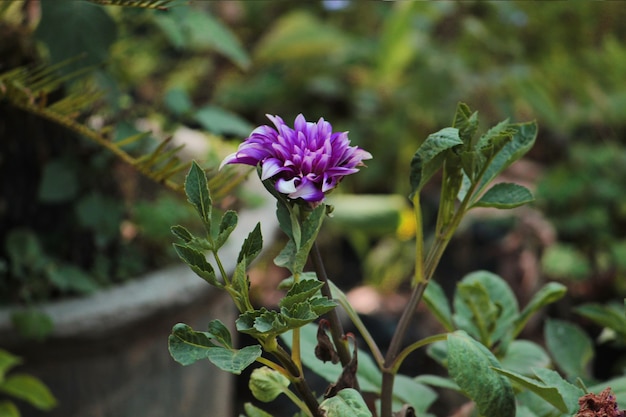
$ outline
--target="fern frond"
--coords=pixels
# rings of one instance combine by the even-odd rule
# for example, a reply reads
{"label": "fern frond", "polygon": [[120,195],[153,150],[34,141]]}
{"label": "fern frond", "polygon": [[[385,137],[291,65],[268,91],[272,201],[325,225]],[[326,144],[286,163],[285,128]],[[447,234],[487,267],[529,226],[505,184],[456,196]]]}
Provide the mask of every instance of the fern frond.
{"label": "fern frond", "polygon": [[96,4],[105,5],[109,5],[129,7],[145,8],[150,9],[164,10],[168,10],[167,6],[174,2],[172,0],[86,0]]}
{"label": "fern frond", "polygon": [[[56,67],[40,67],[32,68],[19,68],[0,74],[0,102],[6,102],[11,105],[50,121],[96,143],[114,154],[120,159],[148,178],[178,192],[183,192],[183,184],[174,180],[174,176],[189,167],[190,163],[181,162],[178,154],[184,145],[170,147],[171,137],[164,140],[151,152],[146,155],[135,157],[122,148],[150,136],[150,133],[138,133],[114,142],[110,137],[111,125],[95,130],[79,120],[79,116],[95,103],[102,95],[92,91],[70,94],[59,100],[49,103],[49,94],[68,79],[55,74]],[[213,189],[215,202],[227,196],[244,179],[245,175],[233,175],[228,169],[209,175]]]}

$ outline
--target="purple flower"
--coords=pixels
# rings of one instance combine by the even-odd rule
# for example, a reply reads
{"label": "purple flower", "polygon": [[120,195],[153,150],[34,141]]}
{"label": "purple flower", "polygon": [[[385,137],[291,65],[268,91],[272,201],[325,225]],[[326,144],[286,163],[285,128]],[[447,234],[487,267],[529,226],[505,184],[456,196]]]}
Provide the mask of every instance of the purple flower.
{"label": "purple flower", "polygon": [[238,163],[254,166],[261,165],[261,180],[272,179],[276,190],[292,199],[301,199],[315,205],[323,201],[325,193],[337,186],[344,176],[358,172],[358,166],[364,166],[362,161],[373,158],[371,154],[356,146],[349,146],[348,132],[332,132],[332,125],[320,117],[317,123],[307,122],[302,114],[296,117],[293,130],[278,116],[267,115],[276,128],[265,125],[256,128],[244,142],[239,146],[238,151],[226,157],[221,165]]}

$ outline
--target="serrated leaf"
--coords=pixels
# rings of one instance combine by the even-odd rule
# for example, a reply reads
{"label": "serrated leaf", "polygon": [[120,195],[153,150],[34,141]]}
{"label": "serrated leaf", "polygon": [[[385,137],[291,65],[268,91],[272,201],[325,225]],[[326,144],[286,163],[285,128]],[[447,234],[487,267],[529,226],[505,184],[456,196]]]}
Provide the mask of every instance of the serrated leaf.
{"label": "serrated leaf", "polygon": [[512,134],[511,138],[493,158],[481,180],[480,184],[477,188],[476,195],[480,195],[489,183],[501,172],[528,152],[534,145],[538,130],[536,122],[526,122],[528,123],[509,124]]}
{"label": "serrated leaf", "polygon": [[492,353],[484,346],[462,331],[458,331],[448,335],[448,368],[450,376],[469,397],[476,402],[480,414],[484,416],[514,417],[516,408],[514,392],[508,379],[497,373],[493,368],[501,368],[500,364]]}
{"label": "serrated leaf", "polygon": [[244,242],[238,256],[237,262],[239,263],[245,259],[246,261],[246,266],[247,268],[250,264],[258,255],[262,251],[263,241],[261,230],[260,223],[257,224],[253,230],[244,241]]}
{"label": "serrated leaf", "polygon": [[[573,413],[575,410],[570,411],[570,408],[559,391],[558,388],[553,385],[549,385],[542,381],[537,379],[528,377],[513,371],[499,368],[494,368],[495,371],[507,377],[518,384],[536,394],[555,407],[563,413]],[[574,404],[577,404],[577,398]]]}
{"label": "serrated leaf", "polygon": [[[293,286],[295,281],[293,274],[280,282],[277,288],[283,290],[289,290]],[[307,271],[309,272],[304,272],[300,274],[298,282],[309,280],[317,281],[317,276],[316,272],[312,271]]]}
{"label": "serrated leaf", "polygon": [[526,187],[512,183],[497,183],[483,195],[472,207],[491,207],[501,209],[511,209],[528,203],[534,201],[534,198],[532,194]]}
{"label": "serrated leaf", "polygon": [[481,137],[477,143],[476,148],[488,161],[495,156],[506,144],[512,140],[512,136],[515,132],[515,130],[510,128],[510,124],[508,119],[500,122],[491,128],[483,135]]}
{"label": "serrated leaf", "polygon": [[170,228],[171,231],[174,235],[185,243],[187,243],[191,242],[194,238],[193,234],[187,229],[183,226],[179,225],[175,225]]}
{"label": "serrated leaf", "polygon": [[299,272],[294,269],[296,250],[297,252],[296,246],[293,240],[289,240],[285,245],[279,254],[274,258],[274,262],[276,266],[287,268],[293,275]]}
{"label": "serrated leaf", "polygon": [[305,302],[294,305],[289,308],[281,308],[281,315],[289,330],[292,329],[299,328],[307,324],[312,322],[319,317],[319,316],[312,311],[311,307],[308,303]]}
{"label": "serrated leaf", "polygon": [[309,301],[309,305],[314,313],[319,316],[324,314],[332,310],[337,306],[336,302],[325,297],[318,297]]}
{"label": "serrated leaf", "polygon": [[30,375],[18,373],[8,376],[0,385],[0,391],[22,400],[41,410],[47,411],[52,409],[57,405],[57,401],[47,386],[42,383],[39,379]]}
{"label": "serrated leaf", "polygon": [[279,303],[279,306],[289,308],[295,304],[303,302],[307,300],[317,293],[318,291],[324,284],[323,282],[316,280],[301,280],[293,285]]}
{"label": "serrated leaf", "polygon": [[293,273],[298,273],[302,272],[308,258],[309,253],[316,239],[326,214],[327,208],[325,204],[321,204],[310,212],[306,219],[302,222],[301,229],[301,243],[296,252],[294,260]]}
{"label": "serrated leaf", "polygon": [[[481,337],[481,331],[488,331],[490,343],[494,343],[502,338],[510,329],[511,324],[518,317],[518,308],[517,299],[508,285],[501,277],[486,271],[476,271],[465,276],[458,285],[460,286],[477,285],[476,289],[483,287],[489,301],[480,301],[488,304],[481,306],[477,304],[471,305],[464,299],[462,292],[457,291],[453,301],[455,312],[453,318],[458,327],[477,337]],[[481,320],[484,324],[483,328],[477,326],[476,320]],[[482,311],[486,305],[491,305],[490,310]],[[498,314],[494,317],[489,315],[494,312]],[[484,296],[480,296],[481,300],[485,300]]]}
{"label": "serrated leaf", "polygon": [[231,282],[231,295],[235,304],[239,311],[244,312],[250,308],[249,291],[250,282],[246,272],[247,268],[247,261],[245,257],[236,265]]}
{"label": "serrated leaf", "polygon": [[450,304],[441,286],[435,281],[431,281],[424,292],[423,299],[426,305],[430,311],[444,327],[447,331],[453,331],[455,327],[452,320],[452,316]]}
{"label": "serrated leaf", "polygon": [[210,284],[219,288],[223,288],[223,284],[218,281],[214,270],[211,264],[206,259],[204,254],[186,245],[174,244],[174,248],[180,259],[188,265],[192,270],[194,272]]}
{"label": "serrated leaf", "polygon": [[256,345],[248,346],[238,350],[215,345],[211,340],[215,337],[211,333],[194,331],[190,326],[180,323],[172,328],[172,333],[168,339],[168,346],[170,354],[175,360],[183,365],[189,365],[199,360],[208,359],[215,365],[221,369],[235,374],[239,374],[247,367],[255,361],[261,354],[261,345]]}
{"label": "serrated leaf", "polygon": [[594,354],[593,343],[585,331],[578,326],[572,323],[555,319],[547,319],[545,323],[544,334],[546,345],[554,361],[563,372],[570,378],[574,378],[579,377],[584,379],[589,376],[587,366],[593,357]]}
{"label": "serrated leaf", "polygon": [[236,212],[231,210],[227,210],[223,215],[220,222],[219,231],[217,236],[215,240],[215,250],[217,250],[223,246],[234,229],[236,228],[238,220],[238,216]]}
{"label": "serrated leaf", "polygon": [[457,104],[454,118],[453,127],[459,129],[459,136],[464,143],[468,145],[468,149],[471,149],[472,139],[478,127],[478,112],[472,112],[467,104],[461,102]]}
{"label": "serrated leaf", "polygon": [[455,128],[449,127],[441,130],[428,136],[426,140],[419,147],[412,158],[410,172],[411,196],[419,192],[423,186],[432,176],[443,165],[445,154],[447,150],[463,144],[463,142],[459,136],[459,130]]}
{"label": "serrated leaf", "polygon": [[562,298],[566,294],[567,289],[563,284],[552,282],[543,286],[532,298],[515,320],[512,333],[510,337],[513,339],[522,331],[526,324],[533,314],[546,305],[553,303]]}
{"label": "serrated leaf", "polygon": [[251,364],[255,362],[257,358],[261,356],[262,352],[262,349],[260,345],[253,345],[234,350],[218,347],[208,349],[207,357],[214,365],[223,370],[238,375]]}
{"label": "serrated leaf", "polygon": [[248,386],[254,397],[260,401],[264,402],[268,402],[272,401],[281,394],[287,391],[290,383],[289,379],[277,371],[274,370],[267,367],[263,367],[254,369],[250,377]]}
{"label": "serrated leaf", "polygon": [[371,417],[372,415],[359,392],[351,388],[342,389],[335,397],[328,398],[321,403],[320,407],[325,413],[325,417],[343,417],[347,416],[356,417]]}
{"label": "serrated leaf", "polygon": [[212,203],[206,175],[203,169],[193,160],[190,170],[185,179],[185,190],[188,200],[194,207],[200,216],[209,235],[211,231],[211,225]]}
{"label": "serrated leaf", "polygon": [[255,337],[262,336],[273,336],[281,334],[288,330],[288,326],[283,315],[278,312],[269,310],[263,307],[260,310],[248,311],[240,315],[236,321],[237,331],[251,335]]}

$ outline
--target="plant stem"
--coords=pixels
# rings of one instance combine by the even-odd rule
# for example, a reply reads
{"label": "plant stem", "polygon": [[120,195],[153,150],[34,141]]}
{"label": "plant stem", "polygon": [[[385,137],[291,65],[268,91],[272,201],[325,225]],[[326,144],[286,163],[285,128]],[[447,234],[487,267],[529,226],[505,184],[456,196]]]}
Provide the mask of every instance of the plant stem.
{"label": "plant stem", "polygon": [[296,364],[291,359],[290,355],[278,344],[277,348],[271,352],[279,361],[290,374],[290,379],[309,410],[313,417],[324,417],[319,407],[319,403],[304,378],[302,373]]}
{"label": "plant stem", "polygon": [[[344,331],[335,308],[327,314],[332,338],[342,365],[344,367],[350,362],[351,356],[347,343],[344,340]],[[310,255],[316,271],[318,279],[324,283],[321,289],[321,294],[330,299],[333,299],[329,284],[328,283],[328,279],[317,243],[315,242],[313,245]]]}

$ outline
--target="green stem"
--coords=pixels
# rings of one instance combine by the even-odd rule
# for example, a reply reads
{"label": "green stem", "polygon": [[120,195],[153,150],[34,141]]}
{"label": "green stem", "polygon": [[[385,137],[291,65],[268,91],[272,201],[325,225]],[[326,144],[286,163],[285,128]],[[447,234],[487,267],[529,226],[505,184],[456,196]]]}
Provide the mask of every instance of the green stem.
{"label": "green stem", "polygon": [[438,341],[442,341],[447,339],[447,333],[440,334],[434,335],[425,338],[413,343],[405,348],[398,354],[394,363],[391,369],[392,374],[397,373],[401,364],[408,355],[417,349],[424,346]]}
{"label": "green stem", "polygon": [[290,355],[279,345],[277,345],[275,350],[270,351],[279,361],[289,374],[291,380],[307,408],[311,413],[311,417],[324,417],[320,409],[317,399],[304,379],[303,374],[297,366],[291,359]]}
{"label": "green stem", "polygon": [[[336,309],[334,309],[327,313],[332,338],[342,365],[344,367],[350,362],[351,356],[347,343],[343,338],[345,334]],[[328,279],[317,243],[315,242],[313,245],[310,255],[316,271],[318,279],[324,283],[321,289],[322,295],[330,299],[333,299],[329,284],[328,283]]]}

